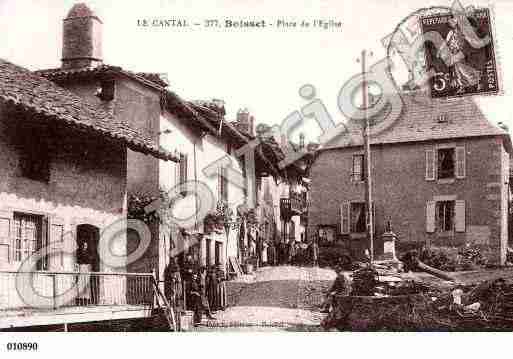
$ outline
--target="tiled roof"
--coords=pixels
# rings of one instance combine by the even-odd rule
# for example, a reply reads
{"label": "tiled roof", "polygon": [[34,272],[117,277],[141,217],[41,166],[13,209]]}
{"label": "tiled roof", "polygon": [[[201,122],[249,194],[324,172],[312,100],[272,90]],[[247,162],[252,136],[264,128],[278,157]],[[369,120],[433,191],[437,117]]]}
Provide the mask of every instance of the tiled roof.
{"label": "tiled roof", "polygon": [[35,71],[35,73],[50,80],[57,82],[71,80],[88,77],[112,74],[118,74],[126,76],[143,84],[144,85],[149,86],[160,91],[169,85],[166,80],[161,78],[157,73],[144,73],[142,72],[136,73],[129,71],[117,66],[103,64],[96,67],[90,67],[66,69],[59,68],[51,69],[47,69]]}
{"label": "tiled roof", "polygon": [[[432,99],[423,94],[401,94],[403,102],[402,114],[387,128],[371,137],[371,144],[385,144],[422,141],[450,139],[485,136],[505,136],[510,146],[510,140],[507,132],[488,121],[472,98],[464,97],[453,99]],[[345,134],[323,149],[331,148],[362,145],[361,126],[354,121],[348,121],[346,125],[351,135]],[[378,122],[382,115],[377,115]],[[439,120],[443,116],[444,121]]]}
{"label": "tiled roof", "polygon": [[28,70],[0,59],[0,99],[12,104],[20,106],[26,110],[45,115],[50,119],[58,120],[70,125],[94,132],[110,139],[123,142],[127,147],[135,151],[145,153],[164,160],[177,160],[175,156],[157,147],[151,139],[147,138],[126,124],[115,120],[110,114],[97,108],[83,99],[48,80],[39,76]]}
{"label": "tiled roof", "polygon": [[163,77],[163,75],[156,73],[137,72],[135,75],[141,77],[158,85],[164,87],[168,87],[169,85],[167,78]]}
{"label": "tiled roof", "polygon": [[[208,106],[208,108],[203,101],[188,101],[189,106],[197,112],[197,114],[210,123],[214,128],[219,129],[221,126],[221,137],[230,140],[234,140],[242,144],[247,143],[250,139],[248,136],[243,134],[224,118],[223,112],[219,109]],[[219,124],[223,121],[222,125]]]}

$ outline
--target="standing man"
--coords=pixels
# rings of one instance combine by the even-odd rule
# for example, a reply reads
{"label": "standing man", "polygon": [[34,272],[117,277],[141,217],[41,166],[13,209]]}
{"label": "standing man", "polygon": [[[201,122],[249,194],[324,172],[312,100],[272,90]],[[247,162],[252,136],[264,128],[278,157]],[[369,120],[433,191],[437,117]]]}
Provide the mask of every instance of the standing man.
{"label": "standing man", "polygon": [[170,261],[164,272],[164,293],[166,297],[172,306],[177,310],[182,307],[182,299],[183,295],[182,288],[182,282],[180,273],[180,269],[176,262],[175,258],[170,258]]}
{"label": "standing man", "polygon": [[220,310],[224,310],[227,306],[227,296],[225,283],[226,279],[226,276],[222,265],[218,266],[217,278],[218,282],[217,288],[218,290],[217,297],[219,301],[217,304],[218,309]]}
{"label": "standing man", "polygon": [[183,263],[181,276],[183,283],[183,295],[185,299],[186,304],[184,309],[189,310],[193,309],[193,299],[191,296],[191,283],[194,281],[192,277],[195,272],[195,266],[191,255],[189,253],[185,258]]}
{"label": "standing man", "polygon": [[205,271],[205,267],[202,267],[198,273],[193,273],[192,278],[190,285],[190,290],[191,306],[194,313],[193,319],[194,321],[194,325],[197,326],[201,324],[203,313],[204,312],[206,313],[208,319],[216,319],[211,315],[206,294],[205,282],[206,280]]}
{"label": "standing man", "polygon": [[215,319],[211,314],[209,301],[207,295],[207,275],[206,268],[207,267],[203,266],[200,269],[199,278],[198,276],[199,285],[201,300],[201,304],[206,314],[208,319]]}
{"label": "standing man", "polygon": [[217,286],[218,282],[217,273],[217,269],[213,264],[207,272],[206,279],[206,295],[208,300],[209,308],[213,311],[218,310],[217,305],[218,300],[217,299]]}

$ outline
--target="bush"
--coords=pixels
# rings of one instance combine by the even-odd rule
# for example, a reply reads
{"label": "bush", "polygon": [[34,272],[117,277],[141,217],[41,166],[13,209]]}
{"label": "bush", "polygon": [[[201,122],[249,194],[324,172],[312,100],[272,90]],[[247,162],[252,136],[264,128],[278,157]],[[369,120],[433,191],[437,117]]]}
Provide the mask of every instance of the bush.
{"label": "bush", "polygon": [[488,264],[488,260],[482,252],[481,249],[475,246],[465,247],[460,249],[459,253],[460,257],[460,266],[462,270],[471,270],[477,267],[481,266],[485,266]]}
{"label": "bush", "polygon": [[439,269],[445,271],[455,271],[457,267],[458,263],[458,259],[454,252],[447,248],[425,248],[420,252],[419,259],[420,261],[434,268]]}
{"label": "bush", "polygon": [[413,250],[405,253],[401,258],[401,259],[407,266],[406,270],[413,270],[416,258],[425,264],[434,268],[445,271],[451,271],[472,270],[486,265],[488,261],[480,248],[475,246],[466,246],[458,249],[454,248],[444,247],[440,248],[432,247],[429,248],[425,247],[419,250]]}

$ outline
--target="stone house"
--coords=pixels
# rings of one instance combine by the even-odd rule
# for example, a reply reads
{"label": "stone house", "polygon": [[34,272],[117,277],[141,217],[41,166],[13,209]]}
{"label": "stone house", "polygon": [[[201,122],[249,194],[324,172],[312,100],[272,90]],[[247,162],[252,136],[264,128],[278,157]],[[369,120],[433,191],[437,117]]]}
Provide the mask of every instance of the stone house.
{"label": "stone house", "polygon": [[[220,265],[230,271],[234,270],[228,262],[229,258],[237,259],[240,263],[260,257],[256,252],[261,250],[267,241],[274,237],[276,223],[279,222],[280,214],[273,211],[280,204],[267,201],[264,192],[269,186],[273,178],[283,178],[283,172],[279,170],[278,163],[282,155],[278,144],[270,139],[263,140],[255,132],[255,120],[247,110],[240,110],[235,120],[231,121],[226,120],[223,104],[219,100],[207,101],[184,101],[170,91],[167,100],[167,110],[162,114],[160,144],[165,149],[171,149],[173,145],[178,147],[180,162],[176,164],[161,162],[160,173],[160,184],[169,192],[180,192],[180,184],[190,183],[190,191],[198,193],[200,197],[186,196],[173,207],[176,214],[172,217],[190,218],[184,224],[176,223],[161,230],[162,250],[167,252],[190,253],[200,265]],[[204,209],[206,202],[210,202],[210,212],[216,212],[220,203],[226,204],[231,217],[224,227],[210,226],[207,222]],[[249,215],[258,222],[258,226],[250,225]],[[254,171],[255,177],[247,175],[248,171]],[[250,149],[247,153],[243,148]]]}
{"label": "stone house", "polygon": [[[127,201],[127,151],[132,151],[145,157],[169,160],[174,157],[161,150],[147,137],[102,109],[67,90],[27,70],[0,59],[0,140],[2,169],[0,173],[0,309],[15,311],[19,308],[57,308],[76,304],[76,273],[80,264],[86,264],[92,274],[87,304],[120,305],[132,304],[141,298],[130,297],[131,286],[136,279],[150,284],[151,277],[128,276],[126,263],[114,263],[102,260],[106,247],[100,245],[100,236],[115,223],[126,229]],[[65,314],[59,318],[48,316],[30,316],[12,318],[4,315],[0,316],[0,327],[22,325],[49,324],[56,320],[63,322],[69,319]],[[123,254],[130,245],[125,235],[118,234],[111,243],[111,250]],[[96,311],[90,318],[86,312],[75,314],[74,321],[104,319],[112,314]],[[25,288],[34,288],[42,295],[23,295]],[[78,254],[81,249],[84,254],[80,259]]]}
{"label": "stone house", "polygon": [[[249,138],[241,133],[224,118],[224,108],[222,104],[205,101],[188,102],[180,99],[175,94],[169,93],[167,109],[161,113],[160,129],[161,133],[160,141],[162,148],[171,150],[178,148],[177,156],[180,160],[177,164],[161,161],[159,180],[161,187],[173,197],[178,198],[172,209],[172,221],[160,229],[162,249],[167,253],[166,258],[178,255],[181,261],[183,254],[190,253],[199,264],[204,266],[219,265],[226,269],[228,257],[238,258],[239,247],[238,228],[235,224],[237,207],[246,202],[247,192],[255,190],[253,181],[246,181],[243,177],[244,170],[243,156],[236,156],[235,151],[248,142]],[[229,223],[221,226],[209,222],[209,218],[219,212],[220,206],[224,206],[230,213]]]}
{"label": "stone house", "polygon": [[292,143],[283,135],[277,134],[274,140],[278,158],[277,162],[280,169],[278,176],[266,176],[261,179],[257,188],[258,192],[258,202],[261,209],[262,227],[260,231],[263,238],[274,244],[273,253],[275,255],[274,262],[278,260],[280,248],[283,250],[284,245],[288,245],[292,242],[307,244],[307,230],[309,191],[309,185],[308,170],[314,149],[313,144],[304,145],[304,136],[302,136],[299,144]]}
{"label": "stone house", "polygon": [[[389,221],[397,237],[398,249],[418,247],[422,245],[455,248],[468,245],[480,246],[492,262],[504,264],[508,238],[509,169],[510,137],[506,131],[491,124],[471,98],[445,99],[429,99],[413,93],[402,93],[403,110],[398,119],[388,128],[371,136],[371,153],[373,204],[375,216],[375,255],[383,253],[382,235]],[[316,236],[326,228],[334,234],[329,238],[355,258],[361,258],[365,249],[370,248],[365,235],[366,226],[364,195],[363,149],[360,128],[353,122],[349,122],[349,135],[343,136],[318,151],[311,169],[311,205],[309,211],[309,235]],[[380,117],[371,120],[379,123]]]}
{"label": "stone house", "polygon": [[[73,5],[63,22],[62,62],[60,67],[51,69],[39,70],[37,74],[72,92],[99,110],[104,111],[115,121],[126,125],[159,147],[161,114],[163,110],[167,84],[159,75],[151,73],[134,73],[117,66],[103,64],[102,31],[102,20],[83,3]],[[159,158],[150,157],[128,148],[126,152],[125,173],[128,196],[145,196],[151,198],[159,198]],[[159,221],[148,223],[152,237],[148,250],[139,259],[130,263],[129,272],[150,272],[157,271],[157,275],[162,274],[156,270],[163,265],[163,254],[159,249]],[[176,163],[180,159],[169,152],[166,159]],[[138,243],[138,237],[131,242]],[[130,231],[129,235],[138,236]],[[130,252],[135,248],[129,248]]]}
{"label": "stone house", "polygon": [[[38,74],[71,91],[108,113],[117,120],[125,122],[140,133],[149,138],[167,153],[171,153],[169,162],[147,157],[129,149],[127,153],[126,168],[128,194],[157,198],[163,193],[178,195],[171,212],[166,215],[170,221],[151,223],[152,241],[147,253],[131,265],[130,271],[145,272],[156,271],[160,281],[165,267],[173,254],[191,252],[202,265],[220,264],[225,267],[228,257],[238,257],[244,244],[240,240],[240,229],[236,223],[237,208],[245,203],[249,194],[256,194],[261,181],[251,180],[245,175],[246,167],[245,155],[237,151],[255,139],[254,118],[246,111],[241,111],[233,122],[225,119],[224,106],[220,101],[186,101],[171,90],[166,80],[156,73],[134,73],[115,66],[104,64],[102,58],[102,22],[85,4],[77,4],[71,9],[63,23],[63,34],[62,65],[58,68],[37,71]],[[204,225],[205,208],[201,206],[203,197],[190,194],[205,189],[205,197],[211,199],[208,212],[215,212],[221,203],[227,203],[232,215],[232,223],[223,230]],[[261,146],[250,152],[254,158],[256,179],[266,175],[272,170],[276,172],[275,158],[269,160]],[[176,186],[186,184],[192,185],[183,191]]]}

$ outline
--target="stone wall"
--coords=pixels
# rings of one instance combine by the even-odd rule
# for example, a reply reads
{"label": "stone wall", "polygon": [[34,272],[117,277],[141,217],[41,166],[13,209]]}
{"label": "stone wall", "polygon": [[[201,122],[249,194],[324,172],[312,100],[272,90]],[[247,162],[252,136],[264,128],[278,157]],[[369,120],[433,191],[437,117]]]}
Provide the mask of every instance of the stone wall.
{"label": "stone wall", "polygon": [[[375,246],[377,255],[383,250],[379,237],[383,232],[386,221],[390,220],[394,231],[398,236],[398,247],[410,243],[440,246],[458,247],[466,244],[479,245],[487,250],[491,260],[498,263],[503,261],[503,246],[507,225],[505,219],[505,194],[508,186],[504,179],[505,163],[502,139],[490,137],[442,142],[427,142],[372,146],[372,160],[373,192],[376,216],[375,220],[377,239]],[[328,150],[319,153],[311,170],[311,205],[309,209],[309,236],[315,235],[318,225],[335,225],[340,235],[340,205],[345,201],[364,201],[364,183],[351,181],[352,154],[363,152],[360,147]],[[466,177],[447,183],[426,180],[426,151],[442,144],[464,146],[466,154]],[[437,233],[426,233],[426,202],[447,196],[465,201],[465,231],[442,235]],[[364,238],[351,238],[347,236],[339,236],[344,246],[353,250],[354,254],[361,254],[368,245]]]}
{"label": "stone wall", "polygon": [[[22,262],[15,260],[14,249],[15,228],[13,219],[16,213],[36,215],[48,220],[48,241],[62,248],[61,254],[49,256],[47,269],[53,271],[77,271],[76,261],[77,227],[83,224],[95,226],[100,233],[118,220],[126,218],[126,149],[119,144],[107,143],[105,139],[81,133],[73,132],[68,128],[53,123],[39,124],[38,133],[49,140],[49,152],[50,174],[48,182],[33,180],[22,176],[20,165],[21,149],[18,140],[24,136],[23,127],[32,126],[32,119],[8,112],[0,104],[0,161],[3,165],[0,174],[0,270],[17,271]],[[4,274],[0,279],[4,295],[0,294],[0,307],[23,305],[14,286],[14,276],[9,277]],[[125,253],[127,244],[125,234],[119,234],[112,243],[117,255]],[[37,285],[42,294],[48,295],[51,285],[51,278],[46,276],[38,276]],[[116,268],[101,261],[99,271],[126,271],[126,265]]]}
{"label": "stone wall", "polygon": [[[3,165],[0,174],[0,206],[3,211],[16,211],[48,215],[63,225],[64,232],[75,233],[76,226],[80,224],[90,224],[102,229],[123,216],[126,209],[126,158],[124,149],[118,145],[105,143],[103,139],[87,138],[82,134],[73,133],[59,127],[56,136],[51,139],[50,162],[50,178],[48,182],[35,181],[21,176],[20,155],[14,137],[24,135],[16,132],[15,122],[31,120],[29,119],[9,116],[0,106],[0,160]],[[73,270],[74,258],[64,261],[63,268],[56,265],[55,269]],[[2,258],[1,263],[5,264],[6,258]]]}

